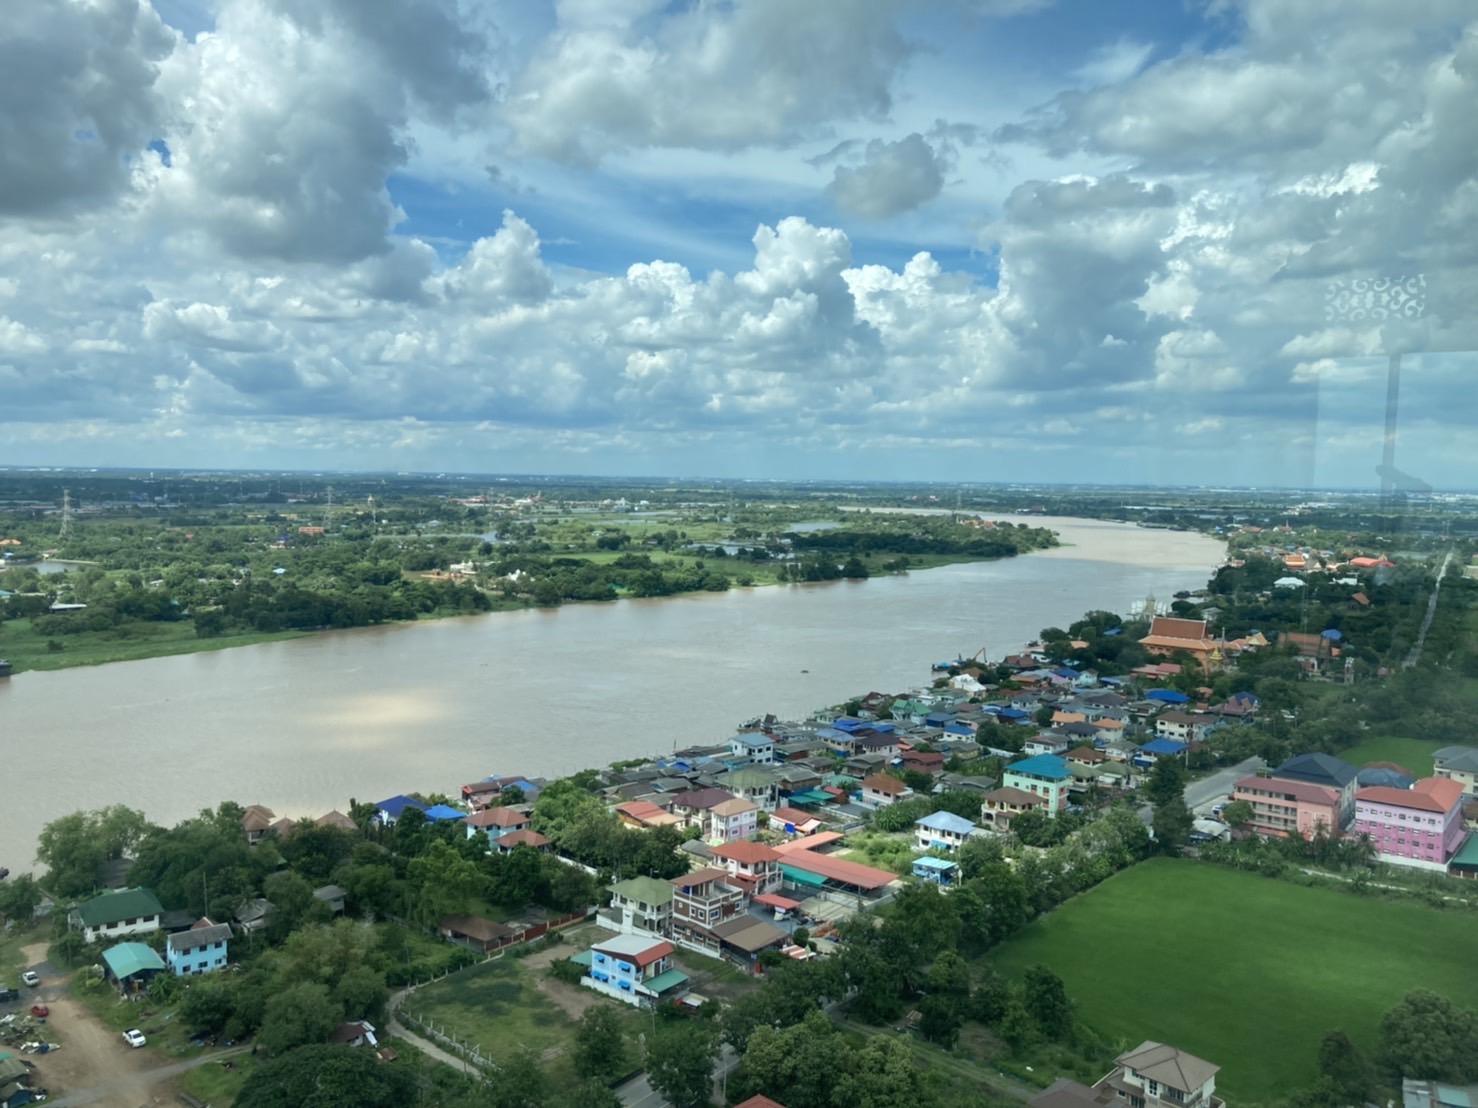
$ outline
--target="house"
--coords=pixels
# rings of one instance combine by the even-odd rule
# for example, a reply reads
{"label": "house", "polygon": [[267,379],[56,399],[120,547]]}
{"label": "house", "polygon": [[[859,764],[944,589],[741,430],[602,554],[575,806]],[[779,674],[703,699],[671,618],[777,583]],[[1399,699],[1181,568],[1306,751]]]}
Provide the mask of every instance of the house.
{"label": "house", "polygon": [[504,924],[476,915],[448,915],[441,919],[437,928],[442,937],[473,950],[488,953],[513,941],[518,933]]}
{"label": "house", "polygon": [[1215,1076],[1219,1071],[1219,1067],[1171,1046],[1146,1040],[1137,1047],[1115,1058],[1115,1069],[1095,1084],[1095,1088],[1113,1091],[1117,1100],[1122,1089],[1132,1107],[1138,1099],[1148,1108],[1158,1108],[1162,1105],[1189,1108],[1221,1108],[1223,1102],[1215,1096]]}
{"label": "house", "polygon": [[644,829],[660,826],[670,826],[683,824],[682,818],[647,800],[632,800],[616,806],[614,810],[619,822],[629,827]]}
{"label": "house", "polygon": [[1188,752],[1188,743],[1168,738],[1158,738],[1141,745],[1131,761],[1135,764],[1145,768],[1151,766],[1161,757],[1180,758]]}
{"label": "house", "polygon": [[729,740],[728,746],[734,760],[739,763],[755,763],[768,764],[774,761],[775,741],[773,736],[760,732],[746,732],[735,736]]}
{"label": "house", "polygon": [[404,795],[399,795],[387,799],[376,804],[377,817],[384,826],[393,826],[406,809],[414,807],[424,814],[430,806],[418,800]]}
{"label": "house", "polygon": [[357,831],[358,827],[349,817],[335,809],[314,822],[317,827],[332,827],[349,831]]}
{"label": "house", "polygon": [[768,949],[777,949],[790,942],[787,933],[762,919],[748,913],[741,913],[713,927],[713,933],[718,941],[721,956],[754,972],[759,953]]}
{"label": "house", "polygon": [[1449,778],[1429,777],[1418,780],[1409,790],[1375,787],[1359,789],[1356,795],[1355,833],[1369,836],[1382,862],[1444,872],[1463,844],[1468,834],[1462,815],[1463,789],[1459,782]]}
{"label": "house", "polygon": [[815,889],[830,885],[864,894],[874,894],[898,879],[893,873],[822,853],[821,849],[843,839],[839,833],[825,832],[777,845],[774,849],[782,854],[781,865],[785,880],[793,885]]}
{"label": "house", "polygon": [[775,893],[782,885],[781,854],[773,848],[757,842],[740,841],[714,846],[710,852],[712,858],[726,867],[731,883],[741,888],[750,896]]}
{"label": "house", "polygon": [[376,1030],[372,1024],[362,1020],[340,1022],[328,1039],[331,1045],[339,1045],[355,1048],[365,1045],[377,1048]]}
{"label": "house", "polygon": [[165,960],[170,971],[178,977],[213,972],[226,967],[228,959],[228,944],[232,933],[229,924],[215,924],[203,917],[189,929],[169,935],[166,941]]}
{"label": "house", "polygon": [[1042,755],[1056,755],[1065,752],[1072,744],[1068,736],[1050,731],[1041,733],[1031,739],[1026,740],[1023,746],[1023,752],[1029,756]]}
{"label": "house", "polygon": [[727,801],[735,799],[732,794],[723,789],[714,787],[708,787],[680,793],[674,796],[671,811],[682,820],[681,825],[705,831],[709,821],[708,813],[716,806]]}
{"label": "house", "polygon": [[541,853],[547,853],[551,847],[551,841],[543,835],[528,829],[520,829],[500,836],[493,844],[495,850],[502,854],[509,854],[520,845]]}
{"label": "house", "polygon": [[519,831],[531,830],[531,816],[527,813],[506,807],[486,807],[466,817],[466,837],[470,839],[480,834],[486,836],[490,845],[495,844],[503,835]]}
{"label": "house", "polygon": [[670,879],[668,883],[673,887],[671,937],[674,942],[709,955],[720,955],[722,942],[712,931],[718,925],[744,912],[746,899],[743,889],[733,882],[727,869],[707,868]]}
{"label": "house", "polygon": [[915,821],[917,845],[919,850],[939,849],[953,851],[965,843],[977,830],[977,825],[970,820],[947,811],[937,811]]}
{"label": "house", "polygon": [[264,898],[254,898],[246,901],[235,911],[234,918],[238,926],[245,932],[254,933],[265,929],[275,908],[273,904]]}
{"label": "house", "polygon": [[1003,775],[1004,786],[1041,796],[1046,802],[1046,810],[1049,816],[1055,817],[1056,813],[1067,806],[1067,788],[1071,775],[1064,758],[1050,754],[1043,754],[1008,765]]}
{"label": "house", "polygon": [[672,967],[673,946],[670,942],[631,935],[623,935],[592,945],[589,951],[588,974],[581,978],[581,984],[611,997],[636,1006],[652,1006],[664,996],[673,994],[685,986],[689,978]]}
{"label": "house", "polygon": [[709,809],[705,835],[710,842],[731,842],[749,837],[757,833],[759,806],[747,799],[731,797]]}
{"label": "house", "polygon": [[240,824],[248,846],[256,846],[271,828],[276,817],[272,810],[261,805],[253,804],[246,808],[240,820]]}
{"label": "house", "polygon": [[1218,726],[1219,721],[1213,716],[1201,714],[1191,714],[1171,709],[1164,711],[1154,718],[1156,738],[1175,740],[1186,743],[1194,741],[1204,741],[1208,734]]}
{"label": "house", "polygon": [[948,772],[939,776],[933,791],[937,794],[952,791],[970,791],[982,795],[995,787],[998,783],[995,778],[987,776],[974,776]]}
{"label": "house", "polygon": [[1406,1078],[1402,1083],[1402,1108],[1469,1108],[1478,1103],[1478,1084],[1462,1086],[1447,1082]]}
{"label": "house", "polygon": [[130,888],[101,894],[77,906],[69,915],[69,927],[73,930],[81,930],[87,943],[130,935],[148,934],[159,930],[162,907],[152,891],[142,888]]}
{"label": "house", "polygon": [[166,969],[165,964],[151,947],[141,942],[123,942],[110,947],[102,953],[107,977],[113,981],[125,995],[134,994],[144,991],[152,979]]}
{"label": "house", "polygon": [[782,807],[769,814],[768,826],[770,830],[776,830],[788,835],[809,835],[822,826],[822,821],[814,815],[792,807]]}
{"label": "house", "polygon": [[1338,790],[1340,794],[1340,827],[1346,827],[1354,817],[1356,793],[1359,787],[1359,770],[1334,756],[1316,752],[1294,756],[1280,765],[1270,775],[1273,779],[1304,782]]}
{"label": "house", "polygon": [[1253,807],[1254,817],[1248,828],[1263,836],[1311,838],[1320,830],[1329,835],[1338,835],[1341,831],[1341,793],[1336,789],[1303,781],[1274,779],[1254,775],[1242,778],[1235,784],[1232,796],[1234,801],[1245,801]]}
{"label": "house", "polygon": [[1433,754],[1435,776],[1449,779],[1459,782],[1468,797],[1478,797],[1478,748],[1453,746],[1440,749]]}
{"label": "house", "polygon": [[1206,620],[1195,620],[1167,617],[1154,617],[1148,635],[1138,641],[1154,657],[1169,657],[1182,652],[1190,656],[1205,669],[1212,669],[1213,656],[1217,651],[1216,644],[1209,636]]}
{"label": "house", "polygon": [[959,863],[954,861],[933,856],[924,856],[914,860],[912,867],[912,875],[920,880],[943,886],[950,886],[957,883],[959,874]]}
{"label": "house", "polygon": [[914,795],[912,790],[897,778],[881,774],[875,774],[862,780],[859,785],[861,802],[872,807],[884,807],[910,798]]}
{"label": "house", "polygon": [[737,798],[751,801],[760,809],[767,812],[774,810],[779,801],[780,779],[774,769],[754,764],[723,775],[720,781],[721,787]]}
{"label": "house", "polygon": [[1013,787],[1002,787],[983,794],[981,822],[985,828],[1002,834],[1009,833],[1011,820],[1022,812],[1046,808],[1047,799],[1037,794]]}
{"label": "house", "polygon": [[926,774],[930,776],[937,777],[944,772],[946,759],[944,754],[936,751],[914,751],[910,750],[902,753],[900,757],[900,764],[903,769]]}
{"label": "house", "polygon": [[341,915],[345,910],[345,899],[348,895],[346,889],[337,885],[326,885],[312,890],[314,899],[326,905],[333,915]]}
{"label": "house", "polygon": [[665,936],[671,933],[674,889],[668,882],[649,877],[640,876],[618,882],[610,886],[612,897],[603,925],[625,933],[642,932]]}

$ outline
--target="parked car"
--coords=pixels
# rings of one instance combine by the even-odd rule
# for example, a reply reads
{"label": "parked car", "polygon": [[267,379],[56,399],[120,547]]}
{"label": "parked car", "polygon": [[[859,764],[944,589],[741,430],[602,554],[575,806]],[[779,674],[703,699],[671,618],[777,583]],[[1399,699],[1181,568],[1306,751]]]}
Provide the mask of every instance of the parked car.
{"label": "parked car", "polygon": [[42,1020],[50,1016],[49,1006],[41,1004],[31,1006],[30,1011],[31,1015]]}
{"label": "parked car", "polygon": [[25,971],[22,975],[22,983],[29,987],[38,987],[40,983],[39,975],[34,971]]}
{"label": "parked car", "polygon": [[146,1045],[146,1037],[139,1029],[131,1029],[126,1031],[122,1032],[122,1038],[131,1048],[140,1048]]}
{"label": "parked car", "polygon": [[11,1001],[18,999],[20,995],[19,991],[7,985],[0,983],[0,1002]]}

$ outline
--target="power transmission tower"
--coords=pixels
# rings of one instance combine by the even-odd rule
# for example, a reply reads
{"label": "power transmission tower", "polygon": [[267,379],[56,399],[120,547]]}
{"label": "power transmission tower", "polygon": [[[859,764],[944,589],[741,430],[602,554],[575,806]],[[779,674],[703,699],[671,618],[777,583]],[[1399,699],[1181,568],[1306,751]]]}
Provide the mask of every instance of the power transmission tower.
{"label": "power transmission tower", "polygon": [[68,539],[71,534],[71,528],[72,510],[69,489],[64,489],[61,524],[59,538],[63,540]]}
{"label": "power transmission tower", "polygon": [[329,531],[331,524],[333,505],[333,486],[330,485],[327,490],[326,502],[323,526],[326,534]]}

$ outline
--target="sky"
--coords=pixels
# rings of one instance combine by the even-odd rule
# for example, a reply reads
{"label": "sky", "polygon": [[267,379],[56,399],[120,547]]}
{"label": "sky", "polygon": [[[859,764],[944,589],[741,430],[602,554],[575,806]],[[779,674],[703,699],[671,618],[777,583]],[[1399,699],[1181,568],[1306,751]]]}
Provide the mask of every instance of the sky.
{"label": "sky", "polygon": [[1396,468],[1436,488],[1478,488],[1474,387],[1478,353],[1478,7],[1461,0],[579,0],[9,0],[0,52],[0,464],[551,473],[837,479],[1015,481],[1377,487],[1393,355],[1400,359]]}

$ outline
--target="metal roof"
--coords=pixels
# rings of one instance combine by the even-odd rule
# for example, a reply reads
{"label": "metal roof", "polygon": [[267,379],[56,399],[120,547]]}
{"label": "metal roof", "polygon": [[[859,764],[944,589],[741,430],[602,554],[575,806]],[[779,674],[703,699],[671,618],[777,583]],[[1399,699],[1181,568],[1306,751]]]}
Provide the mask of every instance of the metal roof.
{"label": "metal roof", "polygon": [[113,976],[120,981],[141,972],[165,970],[164,963],[153,949],[144,943],[129,942],[116,945],[103,952],[103,958]]}

